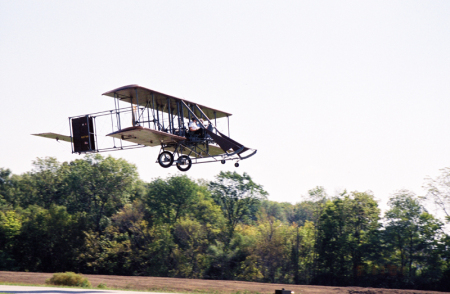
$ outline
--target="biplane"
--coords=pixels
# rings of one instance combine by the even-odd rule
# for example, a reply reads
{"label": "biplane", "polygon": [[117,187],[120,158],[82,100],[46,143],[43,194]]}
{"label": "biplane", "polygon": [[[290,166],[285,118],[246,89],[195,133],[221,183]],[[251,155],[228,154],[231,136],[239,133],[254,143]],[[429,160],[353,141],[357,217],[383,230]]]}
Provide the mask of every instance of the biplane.
{"label": "biplane", "polygon": [[[239,167],[239,161],[246,159],[256,154],[257,150],[245,146],[230,138],[229,118],[232,114],[169,95],[136,85],[128,85],[103,93],[103,95],[113,97],[115,109],[78,116],[69,117],[70,136],[53,133],[42,133],[33,135],[70,142],[72,147],[72,153],[95,153],[146,147],[161,147],[156,162],[165,169],[174,165],[181,171],[188,171],[192,165],[201,163],[234,161],[235,166]],[[222,131],[219,131],[218,124],[226,118],[226,125],[222,124]],[[194,131],[188,128],[194,124],[200,130]],[[224,127],[228,128],[228,135],[224,134]],[[129,103],[129,106],[123,107],[124,103]],[[105,145],[104,138],[108,138]],[[128,121],[131,125],[125,126]]]}

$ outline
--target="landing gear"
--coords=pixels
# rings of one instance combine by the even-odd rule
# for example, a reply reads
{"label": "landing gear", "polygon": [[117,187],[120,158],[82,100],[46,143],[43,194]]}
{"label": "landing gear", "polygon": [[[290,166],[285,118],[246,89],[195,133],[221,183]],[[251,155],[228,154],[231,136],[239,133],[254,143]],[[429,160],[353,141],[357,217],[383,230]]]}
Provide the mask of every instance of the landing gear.
{"label": "landing gear", "polygon": [[224,164],[225,164],[226,161],[225,160],[221,160],[221,163]]}
{"label": "landing gear", "polygon": [[163,152],[159,154],[158,159],[158,163],[159,163],[161,167],[166,168],[170,167],[173,163],[174,159],[173,154],[168,151],[163,151]]}
{"label": "landing gear", "polygon": [[192,160],[186,155],[182,155],[177,159],[177,163],[176,164],[177,168],[181,171],[187,171],[191,168],[192,164]]}
{"label": "landing gear", "polygon": [[239,163],[237,161],[234,165],[235,167],[239,167]]}

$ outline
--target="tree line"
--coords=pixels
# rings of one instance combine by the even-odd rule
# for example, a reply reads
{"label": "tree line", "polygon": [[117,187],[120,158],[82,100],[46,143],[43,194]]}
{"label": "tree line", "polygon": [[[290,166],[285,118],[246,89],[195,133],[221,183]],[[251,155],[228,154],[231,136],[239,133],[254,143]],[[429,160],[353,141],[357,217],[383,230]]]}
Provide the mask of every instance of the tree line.
{"label": "tree line", "polygon": [[[135,166],[122,159],[101,156],[97,154],[73,161],[60,163],[54,158],[36,159],[32,171],[19,175],[12,174],[8,168],[0,168],[0,270],[43,272],[74,271],[89,274],[104,274],[240,280],[247,281],[344,286],[351,285],[375,287],[450,290],[450,237],[443,229],[444,224],[425,209],[422,198],[407,190],[399,190],[391,196],[388,209],[382,217],[376,200],[370,192],[344,192],[330,197],[322,187],[311,189],[304,201],[294,204],[267,200],[268,193],[246,173],[220,172],[213,181],[191,179],[185,175],[176,175],[147,182],[140,180]],[[428,180],[429,199],[433,199],[446,214],[449,202],[450,170],[445,169],[440,178]]]}

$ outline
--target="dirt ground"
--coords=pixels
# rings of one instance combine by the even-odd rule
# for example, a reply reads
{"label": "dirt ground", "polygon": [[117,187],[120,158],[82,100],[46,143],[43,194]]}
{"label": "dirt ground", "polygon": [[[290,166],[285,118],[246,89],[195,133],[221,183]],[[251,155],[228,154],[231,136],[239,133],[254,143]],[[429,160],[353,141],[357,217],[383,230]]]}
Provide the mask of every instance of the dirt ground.
{"label": "dirt ground", "polygon": [[[392,289],[353,287],[337,287],[297,285],[274,284],[250,282],[191,279],[150,277],[121,276],[97,275],[84,275],[91,283],[93,287],[97,287],[101,283],[105,284],[109,288],[115,288],[145,291],[154,291],[181,292],[185,293],[189,292],[198,293],[234,293],[238,292],[273,294],[275,290],[284,288],[293,291],[297,294],[401,294],[408,294],[445,293],[443,292]],[[0,283],[6,283],[45,284],[45,280],[52,277],[51,273],[10,272],[7,271],[0,271]]]}

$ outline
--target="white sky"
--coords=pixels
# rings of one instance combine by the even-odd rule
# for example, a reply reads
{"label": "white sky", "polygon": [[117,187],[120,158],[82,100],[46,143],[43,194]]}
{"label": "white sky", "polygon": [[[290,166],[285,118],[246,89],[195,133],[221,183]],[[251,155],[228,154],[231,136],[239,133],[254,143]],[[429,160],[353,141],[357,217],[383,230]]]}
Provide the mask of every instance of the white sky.
{"label": "white sky", "polygon": [[[114,108],[113,100],[100,94],[123,85],[135,84],[233,113],[230,121],[232,138],[259,151],[254,157],[242,162],[238,170],[231,164],[194,165],[188,173],[189,177],[211,179],[222,170],[235,170],[248,173],[270,193],[270,200],[297,203],[315,186],[324,186],[330,195],[342,190],[372,191],[383,204],[395,190],[406,188],[422,196],[425,176],[438,176],[440,168],[450,166],[450,99],[450,1],[126,1],[0,1],[0,165],[18,174],[31,170],[33,159],[52,155],[62,161],[78,159],[80,155],[71,155],[71,145],[29,135],[48,131],[69,134],[68,117]],[[155,163],[158,147],[110,153],[137,165],[142,179],[148,182],[155,178],[177,173],[176,168],[164,169]]]}

